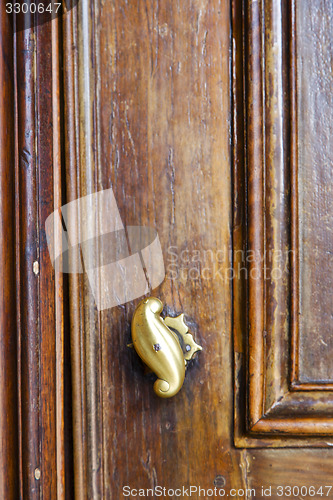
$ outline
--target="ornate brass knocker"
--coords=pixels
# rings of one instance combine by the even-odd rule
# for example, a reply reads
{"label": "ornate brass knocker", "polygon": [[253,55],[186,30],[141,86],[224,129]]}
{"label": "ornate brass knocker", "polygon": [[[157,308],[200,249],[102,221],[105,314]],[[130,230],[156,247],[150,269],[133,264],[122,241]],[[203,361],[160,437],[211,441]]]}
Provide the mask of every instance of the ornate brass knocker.
{"label": "ornate brass knocker", "polygon": [[[163,398],[171,397],[178,393],[184,383],[186,365],[196,352],[202,350],[202,347],[196,344],[187,326],[184,321],[184,313],[175,318],[167,317],[164,320],[160,315],[163,308],[162,302],[158,299],[153,297],[149,297],[140,302],[135,311],[132,322],[132,339],[134,348],[143,361],[158,377],[154,385],[154,390],[157,395]],[[173,330],[179,333],[180,339],[178,336]]]}

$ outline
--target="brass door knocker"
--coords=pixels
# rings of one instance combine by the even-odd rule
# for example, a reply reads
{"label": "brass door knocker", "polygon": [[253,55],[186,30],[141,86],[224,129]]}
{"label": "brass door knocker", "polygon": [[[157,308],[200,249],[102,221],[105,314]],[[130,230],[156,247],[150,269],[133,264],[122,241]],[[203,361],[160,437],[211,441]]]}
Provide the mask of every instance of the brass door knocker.
{"label": "brass door knocker", "polygon": [[141,301],[138,305],[133,316],[131,329],[132,335],[133,346],[140,357],[143,361],[158,377],[154,385],[154,390],[157,395],[163,398],[171,397],[178,393],[182,386],[184,381],[187,363],[193,356],[198,351],[202,350],[202,347],[197,344],[184,321],[184,313],[174,318],[170,317],[162,318],[160,314],[163,308],[162,302],[158,299],[154,297],[149,297]]}

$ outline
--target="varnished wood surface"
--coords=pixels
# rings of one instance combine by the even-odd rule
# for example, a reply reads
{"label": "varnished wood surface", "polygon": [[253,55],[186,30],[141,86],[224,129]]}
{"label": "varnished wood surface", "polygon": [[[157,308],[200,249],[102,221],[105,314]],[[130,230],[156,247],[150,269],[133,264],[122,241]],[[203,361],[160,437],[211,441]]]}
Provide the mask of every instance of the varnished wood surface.
{"label": "varnished wood surface", "polygon": [[[95,347],[99,337],[98,320],[93,300],[89,292],[89,286],[82,275],[69,275],[69,303],[71,347],[72,382],[74,478],[76,498],[103,498],[101,485],[103,474],[100,461],[102,441],[100,431],[102,424],[100,397],[95,404],[94,398],[101,390],[96,386],[95,377],[99,375],[98,352]],[[92,122],[93,106],[95,110],[95,81],[92,75],[92,66],[95,68],[95,45],[91,27],[93,23],[88,6],[88,2],[84,1],[64,17],[63,24],[64,42],[63,46],[64,60],[64,108],[65,112],[64,127],[64,140],[66,163],[66,190],[67,200],[71,201],[98,190],[95,184],[95,166],[91,159],[95,157],[92,148],[92,142],[96,136],[96,124]],[[77,220],[77,231],[82,231]]]}
{"label": "varnished wood surface", "polygon": [[[87,285],[71,276],[72,365],[74,374],[74,456],[76,493],[78,498],[120,498],[124,484],[149,487],[159,484],[179,485],[195,483],[213,487],[215,476],[229,472],[233,483],[241,481],[240,475],[231,474],[235,462],[228,451],[231,444],[232,420],[232,392],[224,389],[231,384],[230,303],[230,280],[226,279],[230,252],[230,154],[228,132],[230,126],[229,75],[229,6],[218,1],[181,4],[90,3],[84,2],[65,19],[65,97],[67,117],[67,181],[70,199],[101,189],[113,188],[123,222],[127,225],[150,225],[155,226],[161,239],[167,272],[165,283],[154,292],[165,303],[168,314],[175,315],[184,311],[199,343],[203,345],[204,351],[189,370],[183,390],[171,401],[163,401],[154,395],[151,378],[145,376],[135,353],[128,348],[130,324],[136,302],[98,314]],[[178,261],[179,277],[172,279],[171,251],[179,257],[184,250],[201,252],[200,263]],[[203,269],[221,273],[206,279],[201,274]],[[81,38],[82,26],[88,26],[88,41]],[[220,250],[220,263],[215,259]]]}
{"label": "varnished wood surface", "polygon": [[0,72],[2,97],[1,116],[1,170],[0,211],[2,224],[1,259],[1,355],[1,456],[0,497],[6,499],[65,498],[65,462],[66,458],[64,420],[64,326],[62,277],[54,275],[46,244],[45,219],[61,202],[60,124],[59,34],[57,22],[14,33],[16,25],[1,5],[1,63]]}
{"label": "varnished wood surface", "polygon": [[[172,401],[160,401],[153,395],[150,378],[145,376],[134,352],[128,350],[129,330],[135,303],[98,314],[85,279],[72,276],[70,290],[73,385],[75,485],[77,498],[118,498],[125,484],[149,488],[162,483],[171,486],[193,482],[208,486],[221,472],[228,488],[264,482],[265,468],[251,466],[267,459],[276,475],[273,481],[288,485],[289,472],[278,466],[286,455],[297,469],[302,467],[303,450],[282,451],[276,447],[331,446],[329,436],[312,441],[283,435],[317,432],[319,427],[330,433],[327,409],[318,401],[321,417],[314,419],[306,415],[307,404],[316,403],[317,394],[291,397],[276,408],[269,419],[257,421],[255,411],[252,415],[256,438],[244,438],[240,412],[236,413],[236,444],[241,447],[272,447],[267,451],[238,451],[233,447],[232,403],[231,284],[229,279],[203,279],[199,271],[213,266],[204,250],[226,250],[225,258],[219,265],[222,275],[230,267],[231,159],[229,146],[231,107],[228,99],[230,84],[227,61],[230,48],[228,8],[212,1],[181,6],[177,4],[144,6],[123,3],[105,4],[84,2],[64,20],[67,186],[69,200],[100,189],[113,188],[124,224],[152,224],[158,229],[167,266],[167,281],[155,292],[167,305],[167,312],[174,315],[184,310],[204,350],[189,372],[182,392]],[[238,166],[235,173],[235,240],[244,250],[244,239],[248,234],[256,250],[264,249],[263,234],[270,234],[269,244],[284,250],[289,242],[288,211],[289,196],[288,154],[276,145],[275,134],[289,143],[289,103],[283,90],[289,86],[289,75],[285,66],[289,57],[289,22],[292,14],[285,3],[266,1],[264,5],[266,74],[261,63],[263,12],[258,2],[245,2],[245,21],[251,42],[243,53],[242,2],[234,2],[233,62],[234,116],[234,158]],[[268,410],[288,389],[290,335],[286,328],[289,284],[285,281],[277,286],[273,280],[267,283],[252,283],[250,292],[256,305],[252,313],[253,340],[259,348],[267,319],[277,336],[266,344],[271,363],[265,376],[271,389],[260,395],[255,388],[249,402],[257,406],[259,420],[261,404]],[[236,390],[242,399],[243,356],[246,351],[244,322],[245,290],[233,283],[235,294]],[[244,179],[243,104],[250,124],[247,130],[249,176]],[[252,227],[246,230],[243,188],[248,184],[251,190]],[[188,275],[194,264],[180,260],[183,250],[204,254],[200,263],[194,263],[197,279]],[[258,350],[252,366],[260,374],[266,356]],[[245,63],[249,65],[245,95],[241,80]],[[308,450],[307,461],[313,465],[319,452]],[[271,207],[265,211],[261,194],[264,190]],[[168,267],[173,252],[179,265]],[[331,464],[331,451],[324,452],[326,463]],[[308,485],[310,479],[300,473],[297,477]],[[310,480],[318,487],[321,479],[319,475]],[[89,39],[82,39],[82,25]],[[263,112],[267,119],[263,136]],[[263,435],[279,432],[281,437]],[[174,270],[182,271],[175,279]],[[297,421],[297,411],[303,414]]]}
{"label": "varnished wood surface", "polygon": [[[296,486],[300,487],[305,486],[308,493],[301,497],[307,499],[311,498],[311,492],[309,495],[309,487],[314,486],[316,493],[322,485],[324,496],[328,490],[324,488],[325,485],[331,486],[330,478],[333,462],[332,449],[322,450],[315,449],[309,450],[300,450],[287,449],[283,450],[249,450],[246,456],[247,486],[255,489],[257,493],[256,498],[262,498],[261,491],[261,487],[272,487],[272,494],[271,498],[275,500],[282,497],[278,495],[278,486]],[[297,498],[297,489],[295,495],[291,492],[291,498]],[[321,493],[313,495],[312,498],[319,498]],[[287,490],[284,490],[284,497],[287,497]]]}
{"label": "varnished wood surface", "polygon": [[[235,467],[228,451],[232,428],[231,409],[232,393],[223,389],[231,383],[229,334],[231,326],[229,314],[231,284],[227,277],[230,254],[230,151],[227,131],[230,127],[229,72],[228,60],[225,56],[229,50],[229,4],[216,1],[148,3],[146,8],[120,2],[110,11],[104,5],[102,21],[102,61],[111,58],[115,62],[101,78],[102,103],[109,104],[109,114],[102,113],[102,141],[104,180],[110,178],[124,223],[153,225],[159,233],[166,266],[166,280],[154,293],[165,303],[168,314],[175,315],[184,312],[203,350],[189,369],[183,388],[176,398],[163,401],[154,396],[151,380],[145,376],[135,354],[126,348],[129,335],[129,325],[136,303],[127,305],[124,310],[107,311],[102,315],[103,335],[103,367],[105,498],[116,498],[127,483],[151,487],[157,484],[178,485],[200,484],[204,487],[213,487],[216,476],[228,474]],[[241,480],[237,473],[229,476],[234,484]],[[196,251],[200,256],[196,263],[193,257]],[[106,30],[110,22],[113,29]]]}
{"label": "varnished wood surface", "polygon": [[21,415],[22,478],[22,494],[37,498],[40,483],[35,480],[34,471],[40,465],[39,450],[39,373],[38,369],[39,361],[38,300],[38,278],[33,272],[33,263],[38,260],[37,198],[36,155],[35,91],[35,74],[34,61],[35,47],[33,30],[27,30],[17,33],[16,39],[17,103],[17,148],[18,194],[20,215],[18,220],[19,234],[18,240],[20,257],[19,263],[20,269],[19,273],[22,284],[19,289],[20,313],[20,330],[25,333],[20,338],[19,360],[20,364]]}
{"label": "varnished wood surface", "polygon": [[332,292],[333,262],[332,256],[333,248],[332,228],[333,224],[333,172],[332,168],[333,152],[330,132],[333,127],[333,85],[332,72],[327,68],[332,58],[333,34],[333,3],[325,1],[309,2],[299,2],[296,12],[297,37],[296,41],[297,59],[297,82],[298,150],[299,234],[300,287],[299,306],[300,319],[299,334],[299,368],[298,381],[306,383],[331,383],[332,389],[333,376],[332,360],[333,349]]}
{"label": "varnished wood surface", "polygon": [[[236,92],[234,131],[242,135],[243,111],[245,107],[245,123],[244,144],[236,135],[235,189],[239,189],[244,175],[248,184],[242,198],[234,190],[236,215],[242,211],[241,204],[246,203],[247,221],[243,218],[235,225],[234,256],[244,249],[244,237],[247,253],[243,254],[243,263],[247,268],[248,277],[243,275],[234,284],[234,311],[240,310],[242,293],[247,293],[247,316],[235,315],[235,352],[236,374],[236,441],[239,447],[245,444],[242,438],[246,427],[251,434],[291,435],[290,445],[296,445],[295,436],[308,438],[298,441],[299,446],[311,445],[326,446],[325,438],[311,439],[312,435],[324,436],[332,434],[332,386],[325,384],[299,385],[298,370],[300,363],[307,364],[315,374],[317,357],[319,374],[324,363],[316,350],[307,349],[305,354],[299,339],[301,329],[304,339],[304,318],[311,313],[309,305],[304,317],[299,315],[299,297],[309,301],[314,295],[305,290],[299,270],[306,260],[315,274],[319,272],[315,260],[310,261],[303,256],[317,240],[298,242],[298,229],[304,231],[312,209],[314,215],[319,217],[316,227],[316,234],[326,233],[325,217],[330,217],[329,205],[317,207],[310,201],[307,210],[298,208],[298,190],[306,197],[301,180],[308,167],[299,151],[310,147],[303,133],[298,133],[298,122],[305,131],[307,115],[297,107],[317,90],[316,84],[297,86],[297,72],[304,62],[304,52],[296,50],[303,37],[320,38],[312,50],[321,50],[325,36],[330,36],[315,16],[307,30],[303,7],[299,12],[297,2],[274,2],[267,0],[263,4],[246,1],[243,20],[245,66],[248,70],[243,81],[244,97]],[[320,190],[331,184],[322,181],[326,172],[330,172],[330,166],[320,162],[315,166]],[[246,173],[240,165],[239,155],[245,147],[247,154]],[[267,445],[288,446],[288,441],[268,438]],[[308,340],[319,344],[321,338],[313,331]],[[313,313],[325,317],[327,327],[327,315],[324,306]],[[330,19],[330,7],[326,5],[326,18]],[[330,293],[326,293],[324,303],[330,303]],[[235,21],[235,37],[241,27]],[[240,68],[235,60],[235,79]],[[325,142],[325,132],[318,130],[322,137]],[[324,241],[331,241],[328,232]],[[248,445],[255,445],[255,441],[249,440]],[[319,219],[324,222],[319,230]],[[240,224],[245,225],[243,230],[238,229]],[[239,265],[236,258],[234,264]]]}
{"label": "varnished wood surface", "polygon": [[16,306],[15,265],[15,205],[14,132],[14,105],[13,34],[9,17],[0,8],[0,83],[2,104],[0,110],[0,219],[1,229],[0,262],[1,279],[0,284],[0,374],[0,451],[1,455],[0,468],[0,497],[10,500],[18,498],[19,492],[19,483],[17,479],[19,467],[19,454],[17,380],[17,346],[16,323],[17,317]]}
{"label": "varnished wood surface", "polygon": [[[8,41],[10,26],[1,20],[2,64],[17,66],[9,75],[0,67],[7,99],[0,116],[12,128],[16,122],[16,156],[11,135],[1,135],[0,212],[8,237],[1,249],[1,271],[8,280],[1,304],[1,374],[1,401],[11,418],[1,419],[2,453],[0,488],[4,498],[119,499],[125,484],[137,488],[223,485],[227,489],[256,488],[255,498],[261,498],[261,487],[328,485],[332,466],[332,393],[314,385],[307,392],[290,384],[290,281],[250,283],[251,328],[248,346],[246,318],[247,285],[230,279],[231,249],[286,247],[291,242],[289,182],[289,154],[296,156],[293,130],[292,93],[286,98],[295,66],[288,63],[292,36],[288,29],[292,16],[286,1],[244,1],[195,0],[188,2],[140,2],[83,0],[63,17],[61,25],[46,25],[16,34],[14,55]],[[167,315],[183,313],[203,350],[189,368],[182,391],[173,399],[163,400],[153,395],[153,377],[146,374],[134,351],[129,349],[130,323],[137,301],[99,313],[85,275],[69,275],[69,294],[65,277],[54,273],[48,257],[44,231],[44,219],[63,203],[112,186],[124,225],[153,225],[159,233],[166,267],[166,281],[154,292],[166,305]],[[64,349],[68,325],[70,329],[72,381],[67,366],[68,346]],[[246,370],[257,375],[246,401]],[[66,389],[72,382],[73,427]],[[16,200],[16,242],[10,226]],[[16,163],[16,177],[7,166],[12,156]],[[313,439],[308,436],[320,426],[323,435]],[[234,252],[234,265],[243,263],[241,254]],[[11,114],[14,104],[16,74],[17,115]],[[31,272],[34,260],[39,261],[39,275]],[[34,478],[36,466],[42,471],[39,481]],[[247,366],[248,353],[256,354]],[[314,445],[328,449],[302,449]],[[233,413],[234,394],[236,399],[235,420]],[[274,488],[271,498],[280,498]],[[77,231],[85,231],[78,220]],[[16,319],[15,286],[18,298]],[[245,498],[241,491],[233,498]],[[16,199],[12,191],[16,180]]]}

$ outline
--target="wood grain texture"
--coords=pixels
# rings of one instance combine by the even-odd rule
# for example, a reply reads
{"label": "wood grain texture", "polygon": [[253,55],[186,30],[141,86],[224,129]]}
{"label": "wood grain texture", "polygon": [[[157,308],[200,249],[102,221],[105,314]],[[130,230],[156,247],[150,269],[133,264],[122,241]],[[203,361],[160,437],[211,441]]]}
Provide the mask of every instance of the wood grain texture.
{"label": "wood grain texture", "polygon": [[[194,483],[213,487],[216,476],[223,473],[231,484],[242,484],[241,473],[234,472],[237,457],[230,453],[232,392],[224,389],[231,386],[230,301],[230,281],[227,276],[230,265],[230,155],[228,131],[230,127],[229,66],[230,32],[228,3],[202,0],[198,2],[145,3],[83,1],[64,18],[66,158],[68,201],[101,189],[113,188],[123,222],[127,225],[151,225],[157,229],[162,245],[167,273],[166,280],[154,293],[165,303],[167,314],[175,315],[183,311],[204,351],[189,369],[183,389],[176,398],[166,402],[157,398],[152,389],[152,378],[146,376],[137,355],[127,347],[130,336],[130,323],[137,301],[98,313],[85,277],[70,275],[70,307],[72,350],[75,493],[77,498],[120,498],[124,484],[146,487],[162,484],[173,486]],[[77,231],[84,231],[78,219]]]}
{"label": "wood grain texture", "polygon": [[1,463],[0,468],[0,497],[10,500],[18,498],[19,492],[18,472],[19,468],[19,439],[17,386],[18,382],[17,369],[17,328],[15,261],[15,179],[14,156],[15,151],[14,106],[14,59],[13,54],[14,50],[13,34],[10,20],[2,8],[0,10],[0,83],[2,104],[0,110],[0,222],[1,226],[0,261],[1,282],[0,301],[0,442]]}
{"label": "wood grain texture", "polygon": [[[313,92],[313,85],[300,90],[297,86],[298,61],[303,60],[296,50],[297,41],[303,36],[302,14],[296,24],[297,2],[272,2],[268,0],[262,4],[255,2],[245,2],[243,24],[234,16],[235,40],[240,29],[244,34],[246,76],[243,80],[243,96],[236,86],[234,124],[235,183],[234,256],[234,267],[240,265],[238,254],[242,256],[245,271],[234,284],[235,335],[236,391],[236,445],[264,445],[265,439],[243,441],[246,432],[255,435],[273,435],[308,436],[304,441],[291,439],[289,445],[327,445],[325,439],[311,439],[312,435],[328,435],[332,433],[332,394],[330,385],[299,386],[295,379],[301,353],[298,339],[299,333],[298,295],[300,291],[298,265],[304,254],[298,244],[298,228],[304,226],[308,211],[301,215],[298,204],[299,176],[305,167],[300,162],[299,151],[303,144],[308,144],[304,136],[298,134],[298,122],[305,119],[296,104],[301,101],[300,93]],[[313,373],[316,369],[316,358],[322,367],[320,359],[313,351],[307,362]],[[238,314],[246,290],[248,303],[247,316]],[[266,441],[267,446],[282,446],[288,443],[277,437]],[[247,153],[245,174],[240,165],[244,147]],[[241,62],[236,58],[234,64],[236,80]],[[245,108],[245,140],[239,139],[244,121]],[[317,25],[312,28],[314,37],[323,31]],[[319,210],[322,218],[328,213],[323,205]],[[246,191],[240,197],[239,190],[246,182]],[[302,293],[308,300],[311,295],[303,288]],[[242,216],[246,202],[247,221]],[[320,164],[317,169],[331,168]],[[246,395],[246,408],[241,400]],[[240,229],[241,225],[247,225],[246,229]],[[247,341],[243,334],[247,330]]]}
{"label": "wood grain texture", "polygon": [[[67,200],[71,201],[86,195],[100,190],[102,186],[98,180],[100,173],[100,157],[98,129],[99,98],[97,86],[98,68],[96,58],[97,45],[96,17],[98,13],[98,4],[83,0],[78,6],[67,13],[63,18],[64,41],[64,65],[65,143]],[[73,274],[69,275],[71,348],[73,387],[72,393],[73,409],[74,480],[76,498],[103,498],[103,477],[104,471],[102,457],[103,433],[103,425],[101,389],[101,371],[100,360],[102,353],[100,342],[100,318],[86,276]],[[88,230],[81,223],[79,212],[76,226],[79,235]]]}
{"label": "wood grain texture", "polygon": [[16,34],[17,100],[17,141],[19,200],[19,253],[20,279],[24,285],[19,287],[20,313],[20,328],[23,333],[20,338],[21,404],[21,416],[22,478],[22,495],[29,495],[33,498],[39,496],[39,482],[35,481],[34,470],[40,465],[39,450],[39,417],[38,413],[39,391],[39,346],[38,317],[38,279],[33,272],[33,264],[38,258],[37,200],[36,157],[35,90],[35,65],[34,61],[35,47],[33,30],[25,30]]}
{"label": "wood grain texture", "polygon": [[[332,73],[328,68],[332,59],[333,6],[331,2],[319,1],[314,3],[302,2],[297,6],[295,20],[296,34],[297,68],[295,85],[297,93],[297,141],[298,155],[299,251],[299,307],[298,372],[295,379],[300,382],[324,385],[329,384],[332,391],[333,372],[331,360],[333,347],[332,342],[332,298],[331,294],[333,270],[332,251],[333,240],[332,233],[333,217],[332,170],[333,150],[329,133],[333,125],[333,84]],[[321,265],[316,264],[320,260]]]}
{"label": "wood grain texture", "polygon": [[108,106],[108,113],[102,113],[103,182],[111,181],[124,223],[150,225],[157,229],[161,242],[167,273],[165,282],[154,292],[164,303],[168,314],[175,315],[184,312],[203,351],[188,371],[184,386],[178,396],[165,402],[153,395],[152,380],[145,376],[135,353],[127,349],[130,322],[137,302],[117,311],[106,311],[103,317],[103,355],[105,443],[104,447],[106,498],[118,498],[125,484],[152,488],[156,484],[213,486],[215,477],[221,473],[236,482],[241,479],[230,473],[233,467],[232,457],[227,452],[231,433],[230,396],[222,387],[231,383],[231,373],[228,369],[230,319],[225,313],[230,303],[230,282],[227,277],[230,245],[230,182],[228,133],[230,110],[228,95],[229,81],[228,61],[225,55],[229,49],[229,5],[215,1],[152,3],[139,6],[117,2],[114,9],[103,8],[101,50],[104,60],[114,61],[101,80],[102,102]]}
{"label": "wood grain texture", "polygon": [[60,153],[59,86],[59,37],[57,20],[53,20],[52,23],[39,25],[37,29],[36,46],[36,84],[37,140],[38,225],[38,253],[40,270],[39,277],[39,336],[40,401],[39,405],[40,441],[41,496],[45,498],[65,498],[65,480],[64,407],[64,327],[63,304],[63,286],[62,275],[54,272],[48,251],[45,230],[45,219],[61,205],[62,198]]}
{"label": "wood grain texture", "polygon": [[[291,449],[279,450],[267,450],[248,450],[246,456],[247,488],[255,488],[257,494],[255,498],[261,498],[261,488],[272,488],[272,494],[270,498],[276,500],[281,497],[278,492],[278,487],[284,487],[283,495],[288,497],[288,491],[285,486],[298,487],[300,492],[303,485],[303,495],[298,494],[297,489],[291,491],[291,498],[300,498],[311,499],[311,485],[316,493],[322,485],[324,496],[328,490],[325,485],[330,486],[330,473],[333,458],[331,449],[324,450],[312,449],[313,450],[305,449],[295,450]],[[319,497],[320,493],[317,494],[313,497]]]}
{"label": "wood grain texture", "polygon": [[[214,0],[182,4],[103,2],[83,2],[64,17],[65,139],[68,202],[92,192],[112,187],[125,225],[154,225],[161,239],[167,271],[167,280],[154,293],[166,303],[166,313],[174,315],[184,310],[193,332],[205,349],[189,370],[183,389],[176,398],[164,401],[155,397],[152,388],[153,377],[146,376],[136,354],[128,349],[130,323],[137,301],[98,313],[85,276],[70,275],[70,311],[72,358],[75,498],[119,498],[124,485],[147,488],[160,484],[172,487],[190,483],[212,486],[217,475],[222,474],[227,488],[285,484],[294,483],[320,486],[324,479],[318,459],[322,455],[327,472],[332,460],[332,450],[279,450],[275,447],[332,446],[330,437],[298,439],[298,433],[331,432],[329,393],[323,396],[317,391],[289,391],[290,347],[289,322],[290,282],[271,279],[266,283],[252,283],[250,292],[262,317],[251,312],[254,324],[264,327],[266,352],[261,352],[262,339],[252,331],[251,348],[256,348],[256,362],[250,364],[258,377],[251,401],[253,409],[253,437],[248,437],[244,413],[246,357],[246,290],[243,283],[233,280],[236,371],[234,381],[237,405],[235,423],[236,444],[241,447],[269,447],[273,450],[238,450],[233,448],[232,403],[231,284],[229,279],[231,238],[230,118],[231,112],[229,70],[230,44],[229,7]],[[249,237],[253,248],[289,249],[291,239],[289,217],[291,181],[288,177],[291,105],[284,92],[289,86],[290,17],[286,2],[264,2],[264,16],[259,3],[235,1],[233,5],[233,86],[234,223],[233,234],[234,248],[245,251]],[[246,187],[252,188],[251,209],[246,205]],[[247,213],[259,224],[246,228]],[[238,264],[243,265],[242,253],[233,252]],[[256,393],[264,380],[268,390]],[[78,217],[77,232],[85,231]],[[271,268],[274,256],[268,254],[267,261]],[[260,420],[262,407],[269,416]],[[244,95],[243,76],[248,74],[246,86]],[[316,476],[309,478],[308,470],[313,470]],[[265,72],[261,64],[261,54],[265,61]]]}
{"label": "wood grain texture", "polygon": [[[290,292],[297,289],[297,261],[278,260],[277,269],[290,269],[294,277],[266,278],[260,253],[272,249],[284,252],[296,247],[297,224],[290,225],[299,212],[296,168],[298,160],[296,64],[295,9],[289,10],[289,2],[235,0],[231,3],[211,0],[131,2],[123,1],[82,0],[60,20],[13,35],[7,18],[0,17],[0,78],[5,98],[0,113],[0,217],[7,242],[0,244],[0,266],[4,278],[0,300],[1,341],[0,346],[0,433],[1,443],[0,498],[38,498],[119,499],[124,485],[147,488],[160,485],[172,488],[196,484],[208,489],[217,485],[238,489],[255,488],[259,499],[261,487],[325,485],[332,467],[332,390],[329,384],[295,384],[297,342],[291,343],[291,325],[299,313]],[[98,313],[86,276],[71,274],[69,279],[53,271],[47,252],[44,228],[45,217],[66,202],[112,186],[124,225],[151,225],[159,232],[166,269],[166,279],[154,293],[165,303],[165,313],[173,317],[182,311],[198,342],[205,348],[190,366],[181,393],[169,400],[158,399],[152,389],[154,378],[146,374],[135,352],[128,348],[131,320],[137,301]],[[70,326],[73,424],[69,404],[69,347],[65,341]],[[259,251],[247,267],[243,257],[247,250]],[[275,264],[274,254],[268,252],[264,262],[270,271]],[[72,479],[71,432],[74,446],[74,491]],[[78,232],[87,231],[79,217],[76,226]],[[232,330],[234,334],[235,371],[233,375]],[[39,274],[33,273],[33,262],[39,261]],[[42,478],[35,480],[35,466],[40,468]],[[252,270],[258,279],[243,279]],[[306,446],[330,447],[331,449],[302,449]],[[247,497],[239,491],[233,498]],[[275,488],[271,498],[279,498]]]}
{"label": "wood grain texture", "polygon": [[61,276],[55,276],[48,253],[45,230],[45,220],[55,208],[61,204],[61,185],[59,91],[59,24],[55,22],[17,32],[11,40],[15,45],[13,77],[15,81],[16,99],[15,137],[16,151],[12,158],[15,166],[16,191],[15,195],[16,213],[13,219],[16,223],[15,275],[17,286],[18,319],[15,330],[18,336],[18,367],[17,371],[20,442],[20,465],[16,470],[16,486],[20,491],[14,498],[64,498],[65,494],[64,391],[64,339],[63,288]]}

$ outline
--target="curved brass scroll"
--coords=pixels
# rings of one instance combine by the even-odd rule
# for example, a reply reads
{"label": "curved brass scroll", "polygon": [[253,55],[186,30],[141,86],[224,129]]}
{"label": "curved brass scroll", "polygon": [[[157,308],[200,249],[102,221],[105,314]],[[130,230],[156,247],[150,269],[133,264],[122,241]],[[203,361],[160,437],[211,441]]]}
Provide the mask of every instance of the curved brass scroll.
{"label": "curved brass scroll", "polygon": [[[185,376],[185,369],[187,360],[191,359],[196,351],[203,349],[194,342],[192,335],[188,333],[188,328],[184,322],[182,314],[176,318],[165,318],[165,321],[160,315],[163,308],[162,302],[158,299],[153,297],[149,297],[140,302],[135,311],[132,322],[132,334],[133,346],[140,357],[144,362],[158,377],[154,385],[154,390],[157,395],[163,398],[171,397],[178,393],[183,384]],[[178,331],[184,342],[185,353],[184,353],[177,335],[166,324]]]}

